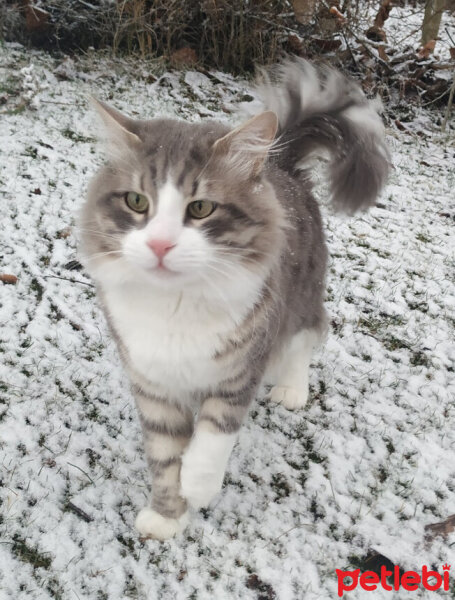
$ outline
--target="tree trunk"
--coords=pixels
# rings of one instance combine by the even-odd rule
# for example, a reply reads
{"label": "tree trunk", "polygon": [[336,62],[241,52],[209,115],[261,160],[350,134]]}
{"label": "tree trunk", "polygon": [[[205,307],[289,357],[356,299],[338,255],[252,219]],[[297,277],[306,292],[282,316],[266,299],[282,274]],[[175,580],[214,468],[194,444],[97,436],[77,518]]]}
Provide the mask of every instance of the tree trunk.
{"label": "tree trunk", "polygon": [[422,34],[421,43],[423,47],[431,40],[436,40],[438,35],[442,13],[446,6],[446,0],[426,0],[424,18],[422,26]]}
{"label": "tree trunk", "polygon": [[306,24],[310,23],[317,9],[318,0],[291,0],[292,5],[296,19],[299,23]]}

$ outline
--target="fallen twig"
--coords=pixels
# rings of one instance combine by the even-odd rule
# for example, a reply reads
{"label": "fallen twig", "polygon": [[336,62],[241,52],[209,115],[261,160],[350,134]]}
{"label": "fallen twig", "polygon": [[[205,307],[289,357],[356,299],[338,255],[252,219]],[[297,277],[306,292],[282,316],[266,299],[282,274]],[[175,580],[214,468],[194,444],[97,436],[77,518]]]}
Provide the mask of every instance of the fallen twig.
{"label": "fallen twig", "polygon": [[450,92],[448,102],[445,113],[444,119],[441,128],[441,132],[445,132],[446,127],[448,120],[451,108],[452,108],[453,100],[455,92],[455,73],[454,76],[450,90]]}
{"label": "fallen twig", "polygon": [[70,510],[76,514],[80,517],[86,522],[89,522],[87,523],[94,521],[92,520],[94,519],[81,509],[75,505],[71,502],[66,503],[66,508]]}
{"label": "fallen twig", "polygon": [[56,278],[62,280],[68,281],[72,283],[77,283],[85,285],[91,287],[95,287],[94,285],[90,283],[63,277],[59,276],[51,275],[42,276],[45,278]]}

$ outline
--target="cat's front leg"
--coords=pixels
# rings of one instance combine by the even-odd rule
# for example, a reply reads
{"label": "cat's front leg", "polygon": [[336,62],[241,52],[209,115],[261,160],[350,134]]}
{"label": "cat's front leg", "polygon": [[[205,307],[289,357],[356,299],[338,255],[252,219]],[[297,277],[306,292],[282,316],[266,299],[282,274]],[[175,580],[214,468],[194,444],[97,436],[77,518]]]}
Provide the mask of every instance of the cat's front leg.
{"label": "cat's front leg", "polygon": [[221,489],[228,460],[237,437],[238,431],[246,414],[254,392],[254,386],[247,386],[238,393],[225,391],[206,399],[202,405],[196,425],[193,437],[182,458],[181,481],[181,494],[193,508],[197,509],[208,506],[211,501]]}
{"label": "cat's front leg", "polygon": [[152,476],[152,492],[150,506],[141,510],[136,519],[135,525],[142,536],[164,540],[183,530],[188,522],[188,518],[186,501],[180,496],[180,481],[181,457],[191,438],[193,430],[193,416],[190,410],[171,403],[166,399],[135,386],[134,392],[142,426],[145,451]]}

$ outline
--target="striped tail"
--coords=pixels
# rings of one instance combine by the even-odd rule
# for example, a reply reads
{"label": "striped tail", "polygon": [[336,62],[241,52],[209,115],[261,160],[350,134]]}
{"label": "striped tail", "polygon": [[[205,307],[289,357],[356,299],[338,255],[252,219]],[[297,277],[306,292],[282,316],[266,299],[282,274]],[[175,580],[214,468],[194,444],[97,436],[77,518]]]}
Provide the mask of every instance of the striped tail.
{"label": "striped tail", "polygon": [[376,199],[387,179],[389,168],[389,157],[384,138],[384,127],[378,112],[381,106],[379,101],[369,101],[359,86],[341,73],[326,66],[315,66],[303,59],[293,58],[285,61],[273,71],[263,75],[263,82],[257,89],[267,109],[274,111],[279,119],[277,146],[273,156],[281,168],[295,175],[297,170],[305,167],[311,157],[324,151],[329,153],[329,182],[333,204],[339,209],[349,213],[374,205]]}

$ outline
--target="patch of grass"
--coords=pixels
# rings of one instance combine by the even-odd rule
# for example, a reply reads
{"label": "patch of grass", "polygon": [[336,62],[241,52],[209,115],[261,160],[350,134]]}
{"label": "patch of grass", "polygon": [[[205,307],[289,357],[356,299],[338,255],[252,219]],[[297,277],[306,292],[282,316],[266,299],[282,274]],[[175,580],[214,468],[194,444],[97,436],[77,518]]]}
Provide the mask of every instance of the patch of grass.
{"label": "patch of grass", "polygon": [[367,329],[370,333],[375,334],[379,331],[384,322],[376,318],[371,317],[371,318],[360,317],[358,321],[358,327],[362,328]]}
{"label": "patch of grass", "polygon": [[101,455],[97,452],[90,448],[86,448],[85,452],[88,456],[88,461],[90,469],[94,469],[98,462],[101,457]]}
{"label": "patch of grass", "polygon": [[138,556],[136,550],[137,550],[135,541],[132,537],[124,536],[120,533],[116,538],[119,543],[124,547],[120,549],[120,553],[124,558],[129,554],[137,560]]}
{"label": "patch of grass", "polygon": [[125,589],[124,590],[125,598],[139,598],[139,590],[136,582],[133,575],[130,572],[126,577]]}
{"label": "patch of grass", "polygon": [[407,304],[410,309],[413,310],[417,310],[423,313],[427,313],[429,309],[428,303],[426,302],[418,302],[411,300],[407,300]]}
{"label": "patch of grass", "polygon": [[392,351],[402,349],[410,349],[410,346],[408,342],[393,335],[388,335],[381,341],[387,350]]}
{"label": "patch of grass", "polygon": [[32,346],[33,345],[33,341],[31,337],[27,336],[21,341],[21,342],[19,345],[20,348],[26,349]]}
{"label": "patch of grass", "polygon": [[41,302],[44,292],[44,288],[35,277],[31,281],[30,285],[30,289],[34,292],[35,292],[37,298],[37,302]]}
{"label": "patch of grass", "polygon": [[92,143],[96,141],[95,138],[76,133],[72,129],[68,128],[66,128],[62,131],[62,135],[68,139],[69,139],[75,142],[86,143]]}
{"label": "patch of grass", "polygon": [[17,77],[11,76],[4,77],[0,82],[0,94],[5,94],[13,96],[17,96],[20,92],[20,84]]}
{"label": "patch of grass", "polygon": [[51,315],[55,321],[59,321],[63,319],[65,317],[64,316],[57,306],[53,303],[50,303],[50,311]]}
{"label": "patch of grass", "polygon": [[[292,468],[298,471],[299,470],[302,468],[302,465],[294,460],[289,459],[285,461],[287,462],[287,464]],[[257,480],[258,480],[257,476],[255,476]]]}
{"label": "patch of grass", "polygon": [[431,238],[421,232],[420,232],[416,235],[416,239],[424,243],[428,243],[431,242]]}
{"label": "patch of grass", "polygon": [[391,257],[391,253],[388,251],[381,250],[376,248],[372,248],[373,253],[374,252],[381,258],[387,259]]}
{"label": "patch of grass", "polygon": [[287,480],[282,473],[277,473],[272,475],[271,479],[271,483],[270,485],[276,494],[277,499],[285,498],[289,496],[291,491],[289,484]]}
{"label": "patch of grass", "polygon": [[16,533],[13,537],[12,551],[15,556],[24,562],[31,564],[34,569],[39,568],[49,569],[52,563],[52,558],[46,553],[41,552],[37,549],[27,543],[26,539],[17,534]]}
{"label": "patch of grass", "polygon": [[30,146],[29,146],[25,148],[23,153],[20,155],[29,157],[33,159],[37,159],[38,157],[38,149],[34,147]]}
{"label": "patch of grass", "polygon": [[316,496],[313,496],[311,502],[310,507],[310,511],[313,515],[314,521],[317,521],[324,518],[326,513],[325,512],[324,508],[320,505],[318,504]]}
{"label": "patch of grass", "polygon": [[423,351],[419,350],[414,352],[413,353],[410,358],[410,364],[413,366],[423,366],[427,367],[431,366],[431,362],[428,357]]}
{"label": "patch of grass", "polygon": [[51,577],[53,578],[48,579],[46,583],[46,588],[49,593],[54,600],[65,600],[65,591],[56,577]]}
{"label": "patch of grass", "polygon": [[21,456],[24,457],[27,455],[27,449],[25,445],[26,444],[20,443],[17,445],[17,449]]}
{"label": "patch of grass", "polygon": [[257,574],[253,572],[248,578],[246,582],[246,588],[257,591],[257,598],[261,600],[273,600],[276,598],[276,594],[271,585],[261,580]]}
{"label": "patch of grass", "polygon": [[356,245],[360,247],[369,248],[371,247],[368,241],[362,238],[358,238],[355,243],[356,243]]}
{"label": "patch of grass", "polygon": [[389,438],[385,439],[384,440],[386,444],[386,448],[389,453],[389,454],[393,454],[395,451],[395,447],[391,439]]}
{"label": "patch of grass", "polygon": [[400,315],[392,315],[385,312],[380,312],[379,315],[385,322],[388,325],[400,326],[405,324],[406,322],[406,318]]}
{"label": "patch of grass", "polygon": [[384,483],[387,479],[388,477],[388,473],[384,466],[381,466],[378,470],[378,479],[380,483]]}
{"label": "patch of grass", "polygon": [[86,416],[91,420],[97,422],[100,420],[100,414],[98,408],[94,406],[92,406],[90,410],[86,413]]}

